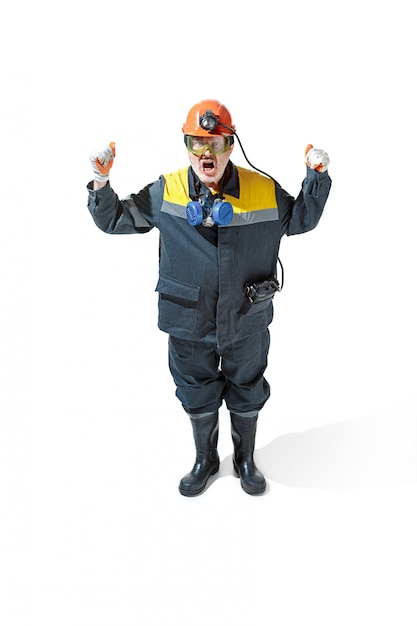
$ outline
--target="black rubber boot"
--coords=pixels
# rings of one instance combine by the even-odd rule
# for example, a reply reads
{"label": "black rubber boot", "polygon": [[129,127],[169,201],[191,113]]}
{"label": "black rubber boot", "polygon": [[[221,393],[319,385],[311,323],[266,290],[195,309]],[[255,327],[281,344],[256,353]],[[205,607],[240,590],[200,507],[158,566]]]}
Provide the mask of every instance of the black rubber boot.
{"label": "black rubber boot", "polygon": [[191,472],[182,478],[179,485],[179,490],[182,495],[187,496],[195,496],[203,492],[207,484],[209,478],[219,470],[219,456],[217,451],[218,433],[218,412],[214,413],[202,418],[190,416],[196,449],[196,460]]}
{"label": "black rubber boot", "polygon": [[255,465],[253,457],[257,424],[257,415],[253,418],[242,417],[235,414],[231,413],[231,425],[232,437],[234,445],[234,454],[233,463],[235,471],[240,478],[242,489],[247,493],[251,495],[255,495],[263,493],[266,489],[266,482],[264,477]]}

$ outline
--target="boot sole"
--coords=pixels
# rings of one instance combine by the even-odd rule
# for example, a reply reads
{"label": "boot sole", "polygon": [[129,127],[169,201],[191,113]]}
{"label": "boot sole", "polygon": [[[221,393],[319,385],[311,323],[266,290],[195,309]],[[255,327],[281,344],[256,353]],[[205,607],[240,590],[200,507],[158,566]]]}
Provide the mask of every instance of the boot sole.
{"label": "boot sole", "polygon": [[219,471],[220,465],[220,463],[209,475],[205,483],[200,488],[192,490],[192,489],[189,490],[184,488],[179,485],[179,490],[181,494],[182,495],[188,497],[193,497],[199,495],[207,488],[209,480],[213,476]]}
{"label": "boot sole", "polygon": [[249,495],[260,495],[266,492],[266,486],[267,488],[266,482],[258,487],[250,487],[244,484],[244,483],[241,478],[239,469],[237,465],[233,459],[233,466],[236,474],[239,479],[240,477],[240,481],[242,489]]}

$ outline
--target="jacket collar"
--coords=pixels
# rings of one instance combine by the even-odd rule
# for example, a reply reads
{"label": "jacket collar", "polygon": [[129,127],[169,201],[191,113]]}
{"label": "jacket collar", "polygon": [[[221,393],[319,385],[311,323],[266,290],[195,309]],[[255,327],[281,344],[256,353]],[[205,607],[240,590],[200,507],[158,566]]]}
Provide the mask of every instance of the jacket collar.
{"label": "jacket collar", "polygon": [[[235,165],[229,160],[221,182],[223,185],[223,193],[234,197],[238,198],[240,194],[238,171]],[[191,166],[189,166],[188,173],[189,197],[194,198],[198,197],[207,190],[206,185],[199,180]]]}

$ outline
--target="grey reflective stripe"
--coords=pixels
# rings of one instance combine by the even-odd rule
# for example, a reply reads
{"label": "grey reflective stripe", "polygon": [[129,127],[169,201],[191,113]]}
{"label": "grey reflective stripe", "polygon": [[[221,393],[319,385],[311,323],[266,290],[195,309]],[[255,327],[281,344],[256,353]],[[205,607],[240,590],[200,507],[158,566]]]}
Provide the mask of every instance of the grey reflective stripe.
{"label": "grey reflective stripe", "polygon": [[127,197],[123,199],[124,210],[126,210],[132,218],[134,222],[134,226],[137,228],[141,228],[145,227],[149,229],[150,228],[150,224],[143,216],[138,209],[138,208],[131,196],[127,196]]}
{"label": "grey reflective stripe", "polygon": [[186,219],[186,213],[185,206],[177,204],[163,200],[161,208],[161,212],[185,219]]}
{"label": "grey reflective stripe", "polygon": [[279,218],[278,208],[271,208],[269,209],[263,209],[255,211],[251,211],[240,213],[234,213],[233,219],[230,226],[243,226],[258,223],[277,221]]}
{"label": "grey reflective stripe", "polygon": [[254,410],[252,411],[237,413],[235,411],[231,411],[231,413],[232,413],[238,417],[240,417],[244,419],[253,419],[258,416],[259,412],[258,410]]}
{"label": "grey reflective stripe", "polygon": [[[232,221],[229,226],[243,226],[258,223],[277,221],[279,218],[278,207],[273,208],[239,213],[234,213]],[[186,219],[186,215],[185,206],[169,202],[164,200],[161,208],[161,212],[185,219]]]}
{"label": "grey reflective stripe", "polygon": [[190,419],[198,420],[199,419],[203,419],[209,416],[213,415],[213,416],[217,414],[217,412],[210,411],[212,412],[197,413],[199,414],[192,413],[188,413]]}

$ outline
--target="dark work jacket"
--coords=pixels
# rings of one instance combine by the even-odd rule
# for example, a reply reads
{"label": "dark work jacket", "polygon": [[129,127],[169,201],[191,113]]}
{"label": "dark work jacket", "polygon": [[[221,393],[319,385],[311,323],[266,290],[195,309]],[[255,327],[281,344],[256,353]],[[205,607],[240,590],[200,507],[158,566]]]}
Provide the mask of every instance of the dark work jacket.
{"label": "dark work jacket", "polygon": [[156,288],[159,294],[159,328],[174,336],[195,341],[210,341],[220,347],[263,330],[271,323],[273,315],[272,300],[251,304],[245,294],[245,285],[273,277],[276,273],[281,236],[304,233],[314,228],[319,221],[331,187],[331,181],[327,172],[320,173],[308,168],[300,193],[295,200],[274,181],[254,171],[235,166],[229,161],[226,181],[223,191],[225,200],[233,205],[233,221],[227,226],[215,226],[211,228],[190,226],[186,218],[186,205],[196,194],[196,180],[191,166],[161,177],[138,192],[120,200],[109,184],[95,192],[89,182],[88,207],[97,226],[108,234],[146,233],[156,226],[160,233],[160,251],[159,278]]}

